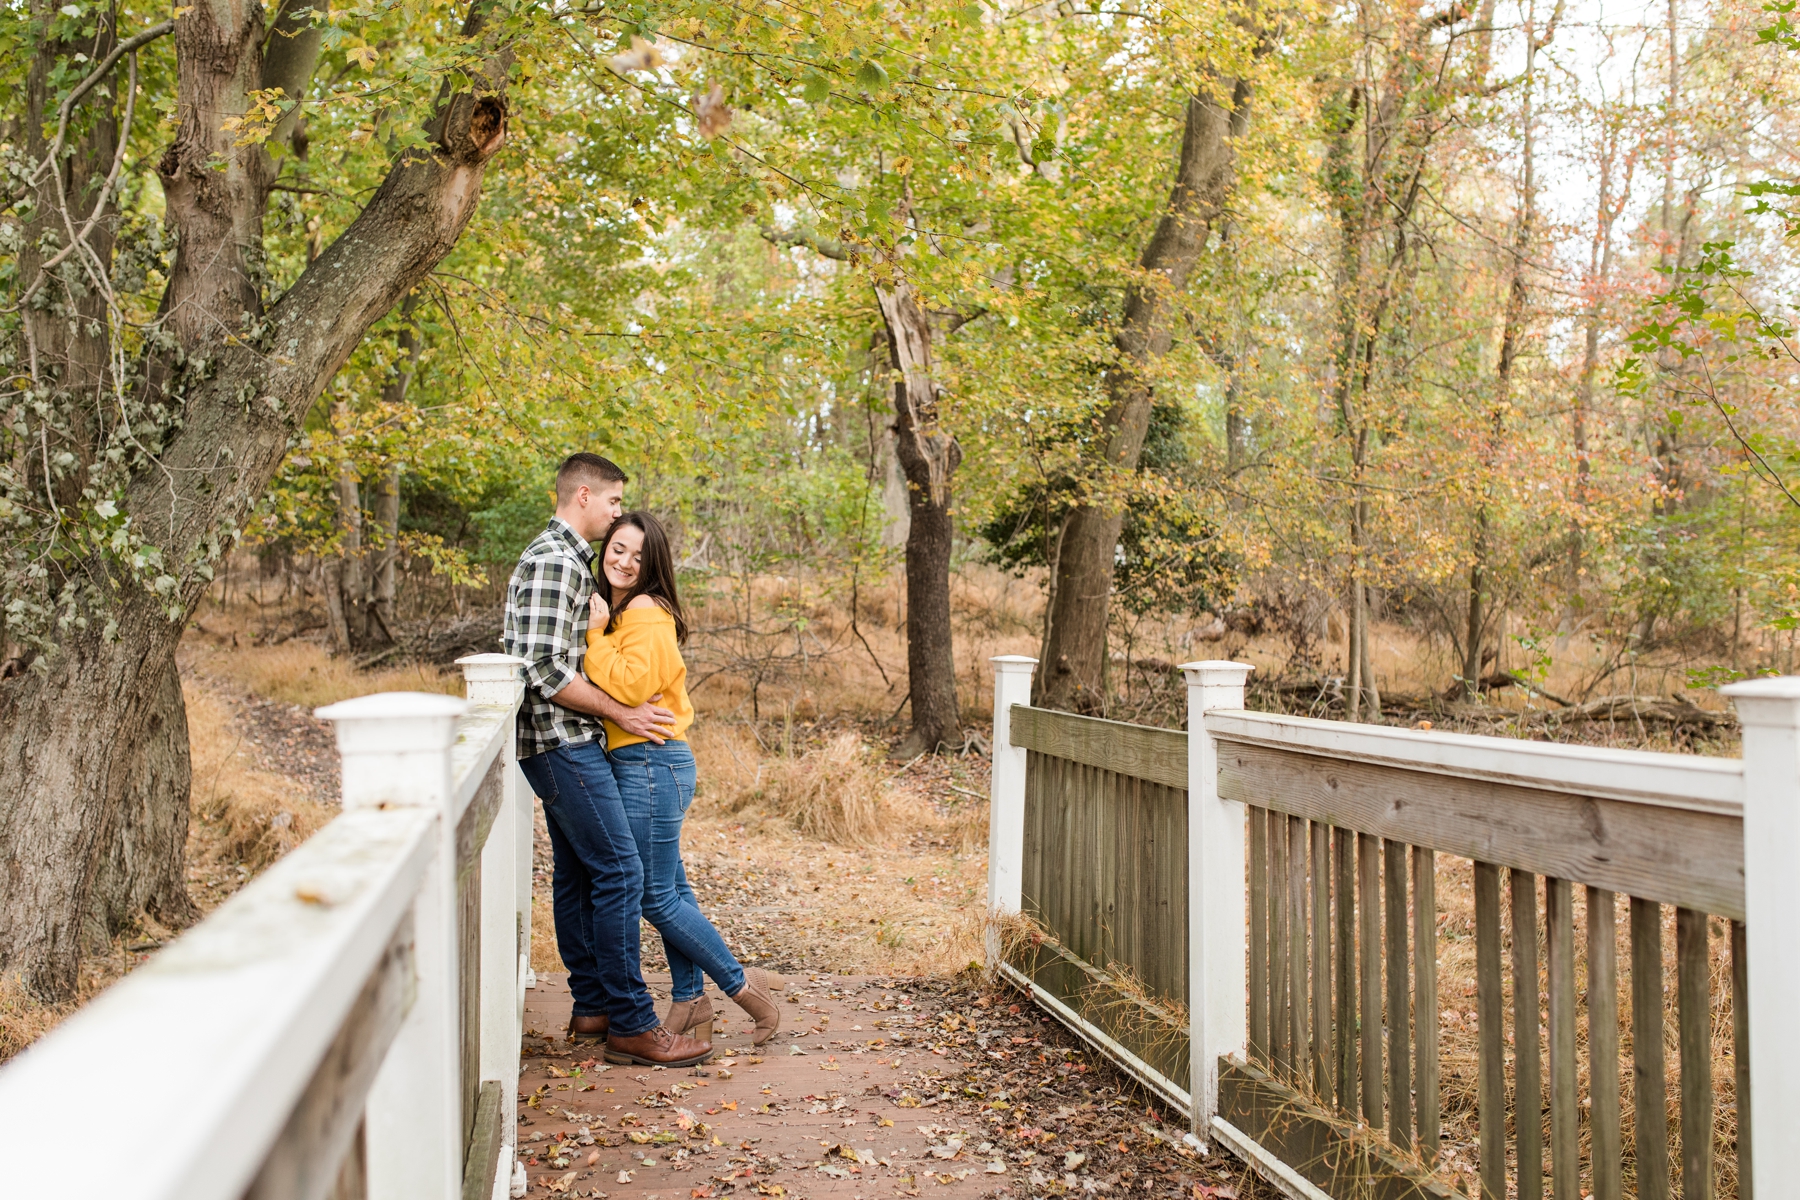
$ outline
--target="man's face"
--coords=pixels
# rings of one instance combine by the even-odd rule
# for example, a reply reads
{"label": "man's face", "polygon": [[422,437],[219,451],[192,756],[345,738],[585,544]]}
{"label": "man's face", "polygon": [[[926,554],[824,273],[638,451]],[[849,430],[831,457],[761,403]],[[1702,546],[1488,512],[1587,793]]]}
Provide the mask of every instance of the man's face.
{"label": "man's face", "polygon": [[580,520],[571,522],[580,536],[589,541],[599,538],[623,512],[624,482],[614,481],[592,488],[585,484],[577,489],[573,506]]}

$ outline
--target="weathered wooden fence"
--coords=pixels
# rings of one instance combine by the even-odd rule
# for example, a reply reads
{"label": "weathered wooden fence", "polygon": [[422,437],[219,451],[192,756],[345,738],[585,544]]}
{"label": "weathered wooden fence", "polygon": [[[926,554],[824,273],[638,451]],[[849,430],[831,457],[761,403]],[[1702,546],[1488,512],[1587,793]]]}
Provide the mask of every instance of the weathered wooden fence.
{"label": "weathered wooden fence", "polygon": [[522,1011],[529,966],[532,811],[514,762],[514,718],[519,698],[518,661],[500,654],[463,658],[469,699],[406,692],[367,696],[320,710],[335,725],[343,763],[343,813],[200,923],[0,1071],[0,1196],[26,1198],[93,1190],[131,1200],[489,1199],[524,1194],[513,1156]]}
{"label": "weathered wooden fence", "polygon": [[[997,658],[990,893],[999,968],[1154,1091],[1192,1112],[1196,1139],[1223,1141],[1294,1196],[1452,1196],[1455,1185],[1484,1199],[1554,1200],[1789,1195],[1800,1172],[1800,1043],[1791,1017],[1800,995],[1800,679],[1762,680],[1731,688],[1745,732],[1744,761],[1441,734],[1244,712],[1242,664],[1189,664],[1189,731],[1156,730],[1028,707],[1032,659]],[[1438,966],[1447,956],[1474,983],[1445,1010]],[[1440,907],[1440,876],[1473,893]],[[1674,969],[1665,973],[1665,926],[1673,925]],[[1472,1131],[1459,1159],[1450,1126]],[[1672,981],[1674,1039],[1664,1025]]]}

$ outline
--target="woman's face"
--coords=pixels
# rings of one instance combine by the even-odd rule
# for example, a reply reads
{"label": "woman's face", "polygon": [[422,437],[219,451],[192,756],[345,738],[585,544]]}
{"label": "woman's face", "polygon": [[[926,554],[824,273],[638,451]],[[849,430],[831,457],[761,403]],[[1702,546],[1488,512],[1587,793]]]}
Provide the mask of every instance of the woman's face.
{"label": "woman's face", "polygon": [[644,535],[642,530],[634,526],[626,525],[616,530],[609,539],[603,553],[603,573],[609,585],[618,592],[629,590],[637,581],[640,573]]}

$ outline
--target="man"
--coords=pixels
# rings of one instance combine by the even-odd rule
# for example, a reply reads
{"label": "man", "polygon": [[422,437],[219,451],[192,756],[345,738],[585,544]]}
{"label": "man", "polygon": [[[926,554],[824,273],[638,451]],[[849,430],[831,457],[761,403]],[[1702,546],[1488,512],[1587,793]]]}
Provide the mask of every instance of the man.
{"label": "man", "polygon": [[711,1044],[663,1029],[641,974],[639,944],[642,866],[605,753],[601,717],[657,743],[674,714],[652,701],[627,709],[592,685],[581,672],[590,597],[596,586],[590,542],[601,537],[620,513],[626,475],[607,458],[578,452],[561,464],[556,477],[556,510],[545,531],[524,551],[508,586],[503,640],[507,652],[524,659],[525,694],[517,724],[518,763],[544,806],[554,857],[554,911],[557,940],[573,994],[571,1040],[604,1041],[607,1061],[658,1066],[685,1066],[705,1060]]}

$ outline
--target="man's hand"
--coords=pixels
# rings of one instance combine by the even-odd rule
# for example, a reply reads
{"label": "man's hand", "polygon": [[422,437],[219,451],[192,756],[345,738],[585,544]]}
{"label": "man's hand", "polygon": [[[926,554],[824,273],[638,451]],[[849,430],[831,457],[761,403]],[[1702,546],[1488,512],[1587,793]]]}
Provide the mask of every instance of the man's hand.
{"label": "man's hand", "polygon": [[560,691],[550,698],[552,702],[576,711],[608,719],[628,733],[645,738],[659,745],[673,735],[674,713],[656,703],[662,698],[660,692],[648,702],[628,709],[611,696],[594,686],[585,676],[577,675]]}
{"label": "man's hand", "polygon": [[629,709],[622,708],[616,713],[608,713],[607,717],[627,733],[645,738],[659,745],[674,734],[673,726],[674,714],[657,703],[663,696],[659,693],[643,704]]}

